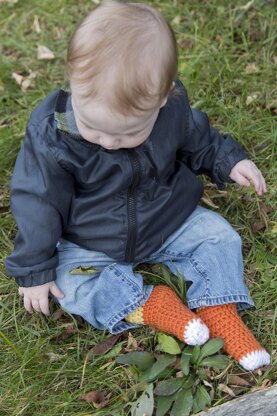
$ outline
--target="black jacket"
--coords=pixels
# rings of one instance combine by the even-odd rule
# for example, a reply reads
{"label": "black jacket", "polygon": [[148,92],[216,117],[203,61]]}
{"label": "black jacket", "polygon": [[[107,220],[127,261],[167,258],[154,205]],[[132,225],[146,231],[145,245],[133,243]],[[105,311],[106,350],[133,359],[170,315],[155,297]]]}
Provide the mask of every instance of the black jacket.
{"label": "black jacket", "polygon": [[70,93],[60,89],[49,95],[33,112],[28,123],[24,142],[16,162],[11,184],[11,208],[18,227],[14,250],[5,263],[8,273],[16,278],[18,284],[25,287],[43,284],[55,279],[58,260],[56,246],[60,236],[85,248],[105,253],[119,262],[139,261],[160,247],[167,237],[179,227],[195,208],[202,196],[203,186],[195,175],[205,173],[221,188],[225,182],[231,182],[229,175],[231,169],[239,161],[248,157],[241,146],[229,135],[221,136],[216,129],[210,127],[206,114],[190,108],[186,92],[181,83],[177,81],[178,93],[170,97],[166,105],[161,109],[151,134],[143,144],[133,149],[108,150],[84,140],[79,134],[71,134],[58,128],[55,114],[65,114],[70,97]]}

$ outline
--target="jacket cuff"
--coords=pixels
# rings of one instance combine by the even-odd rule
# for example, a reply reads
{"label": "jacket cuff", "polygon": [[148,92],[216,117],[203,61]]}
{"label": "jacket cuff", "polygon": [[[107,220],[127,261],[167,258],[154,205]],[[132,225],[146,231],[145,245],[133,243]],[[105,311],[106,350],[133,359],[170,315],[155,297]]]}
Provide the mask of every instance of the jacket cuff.
{"label": "jacket cuff", "polygon": [[225,143],[218,152],[214,166],[212,179],[219,189],[225,189],[225,183],[235,183],[229,176],[232,169],[239,161],[247,159],[251,159],[239,143],[233,140],[231,136],[228,135],[225,139]]}
{"label": "jacket cuff", "polygon": [[56,280],[56,269],[48,269],[50,270],[46,270],[39,272],[35,273],[31,273],[30,275],[19,277],[15,277],[15,279],[19,286],[24,287],[29,287],[41,285]]}

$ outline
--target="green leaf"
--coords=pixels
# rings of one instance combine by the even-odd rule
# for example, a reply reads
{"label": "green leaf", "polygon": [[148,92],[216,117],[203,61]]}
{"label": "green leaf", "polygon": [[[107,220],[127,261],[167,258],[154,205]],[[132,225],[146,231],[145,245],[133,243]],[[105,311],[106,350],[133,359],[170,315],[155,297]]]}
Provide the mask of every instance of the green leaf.
{"label": "green leaf", "polygon": [[224,340],[221,338],[216,338],[209,340],[201,349],[201,351],[198,359],[198,361],[202,360],[203,358],[214,354],[218,352],[223,346],[224,344]]}
{"label": "green leaf", "polygon": [[199,345],[196,345],[193,350],[191,358],[191,362],[194,364],[196,364],[197,361],[199,357],[201,350]]}
{"label": "green leaf", "polygon": [[123,364],[135,365],[140,371],[143,371],[150,368],[154,364],[155,360],[153,356],[148,352],[144,352],[134,351],[136,352],[131,352],[126,354],[120,355],[116,358],[116,362]]}
{"label": "green leaf", "polygon": [[228,357],[224,355],[219,354],[211,357],[207,357],[202,360],[200,364],[202,366],[206,366],[220,369],[224,369],[229,363],[229,359]]}
{"label": "green leaf", "polygon": [[95,268],[96,267],[90,266],[78,266],[70,271],[69,274],[78,275],[85,275],[96,274],[100,272],[100,271]]}
{"label": "green leaf", "polygon": [[192,376],[192,375],[187,376],[189,377],[183,378],[185,380],[183,385],[182,389],[190,389],[193,385],[195,380]]}
{"label": "green leaf", "polygon": [[191,389],[190,390],[182,388],[178,393],[170,414],[170,416],[188,416],[190,415],[193,404],[193,397]]}
{"label": "green leaf", "polygon": [[124,341],[117,344],[109,351],[105,354],[105,358],[109,358],[113,357],[118,356],[118,355],[120,352],[123,346],[124,342]]}
{"label": "green leaf", "polygon": [[191,352],[187,352],[184,350],[181,357],[181,362],[180,362],[182,373],[183,371],[184,375],[188,375],[189,374],[190,366],[190,362],[192,355],[192,353]]}
{"label": "green leaf", "polygon": [[154,393],[158,396],[168,396],[173,394],[181,387],[184,382],[184,379],[182,378],[173,378],[157,383],[155,390],[154,388]]}
{"label": "green leaf", "polygon": [[202,368],[198,368],[197,370],[197,374],[200,380],[207,380],[208,378],[206,371]]}
{"label": "green leaf", "polygon": [[194,399],[194,400],[197,404],[197,405],[201,410],[205,410],[208,405],[209,407],[211,403],[211,399],[205,387],[200,384],[197,387],[196,393]]}
{"label": "green leaf", "polygon": [[181,353],[181,350],[178,344],[174,338],[163,333],[159,333],[158,336],[158,342],[161,348],[161,350],[165,352],[173,355]]}
{"label": "green leaf", "polygon": [[154,408],[153,386],[153,383],[149,384],[144,392],[136,402],[132,405],[131,412],[131,416],[141,416],[145,414],[145,415],[150,416],[153,414]]}
{"label": "green leaf", "polygon": [[[174,368],[170,367],[167,367],[161,371],[155,378],[154,380],[156,381],[160,380],[167,379],[175,374],[176,370]],[[140,382],[148,382],[153,381],[152,377],[150,375],[152,369],[150,368],[140,374],[138,380]]]}
{"label": "green leaf", "polygon": [[159,396],[157,399],[156,416],[162,416],[166,415],[176,397],[176,394],[174,394],[170,396]]}
{"label": "green leaf", "polygon": [[161,355],[153,365],[148,375],[148,381],[151,381],[156,379],[158,375],[170,365],[175,362],[176,358],[175,356],[169,355]]}

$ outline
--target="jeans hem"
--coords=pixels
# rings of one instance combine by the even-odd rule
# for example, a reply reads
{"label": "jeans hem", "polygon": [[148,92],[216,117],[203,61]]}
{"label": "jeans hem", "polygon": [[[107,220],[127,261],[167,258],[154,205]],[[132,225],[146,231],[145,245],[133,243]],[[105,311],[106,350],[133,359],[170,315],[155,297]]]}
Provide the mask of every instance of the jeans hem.
{"label": "jeans hem", "polygon": [[235,303],[237,304],[237,308],[238,310],[247,309],[255,306],[254,302],[250,297],[246,295],[239,294],[237,295],[227,295],[215,297],[202,298],[191,300],[187,300],[187,306],[191,309],[195,309],[200,307],[211,306],[221,305],[231,303]]}
{"label": "jeans hem", "polygon": [[143,296],[139,297],[135,302],[126,306],[119,312],[112,316],[105,324],[105,326],[111,334],[117,334],[125,331],[131,329],[137,328],[143,326],[138,324],[133,324],[123,320],[123,319],[144,304],[149,298],[153,289],[154,285],[148,285],[143,287],[144,291]]}

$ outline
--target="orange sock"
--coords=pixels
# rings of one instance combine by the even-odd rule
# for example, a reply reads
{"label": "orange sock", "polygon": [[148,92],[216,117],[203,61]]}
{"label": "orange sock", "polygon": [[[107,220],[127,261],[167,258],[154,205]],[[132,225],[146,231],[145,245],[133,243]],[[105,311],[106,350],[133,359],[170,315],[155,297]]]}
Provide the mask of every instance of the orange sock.
{"label": "orange sock", "polygon": [[144,324],[149,325],[164,332],[170,333],[182,341],[190,345],[201,345],[207,341],[209,337],[209,330],[199,317],[198,317],[182,303],[181,299],[177,296],[173,290],[166,286],[155,286],[147,302],[125,318],[129,322],[139,324]]}
{"label": "orange sock", "polygon": [[224,339],[224,350],[233,357],[247,370],[253,370],[270,363],[270,356],[266,351],[259,343],[243,322],[237,312],[236,304],[226,304],[222,305],[201,308],[197,311],[197,315],[209,326],[211,337],[219,337]]}

